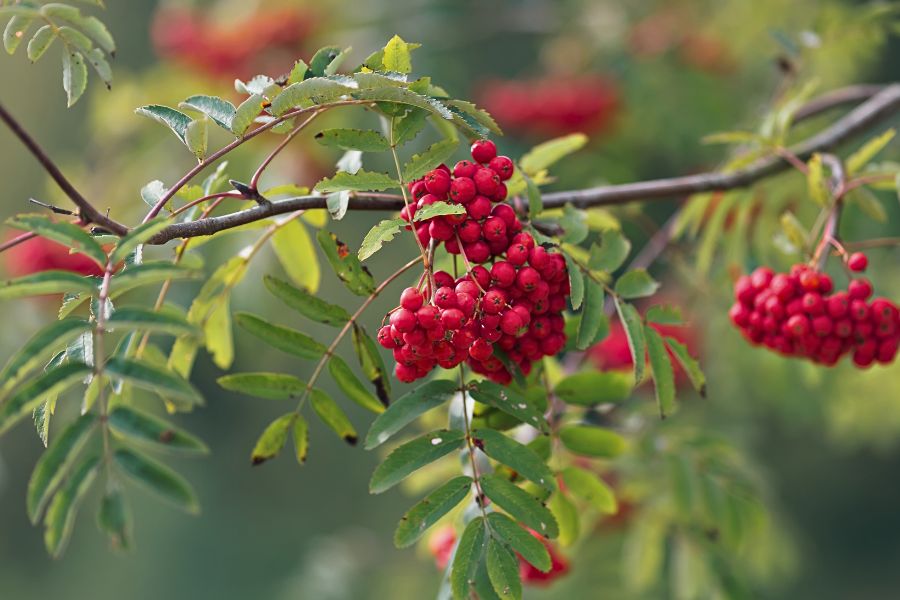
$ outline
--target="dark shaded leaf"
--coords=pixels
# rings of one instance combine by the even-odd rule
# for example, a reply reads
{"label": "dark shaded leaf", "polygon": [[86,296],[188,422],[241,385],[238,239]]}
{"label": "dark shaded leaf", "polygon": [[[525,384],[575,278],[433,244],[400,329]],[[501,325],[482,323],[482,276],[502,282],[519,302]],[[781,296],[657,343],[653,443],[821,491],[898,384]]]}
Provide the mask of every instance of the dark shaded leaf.
{"label": "dark shaded leaf", "polygon": [[437,460],[458,449],[464,444],[465,434],[460,431],[443,429],[431,432],[404,444],[394,450],[387,457],[376,469],[370,481],[370,493],[377,494],[386,491],[420,468]]}
{"label": "dark shaded leaf", "polygon": [[68,362],[45,372],[21,387],[0,404],[0,433],[4,432],[14,425],[20,419],[34,410],[46,397],[60,394],[72,385],[82,380],[92,372],[92,368],[81,362]]}
{"label": "dark shaded leaf", "polygon": [[460,476],[452,479],[433,491],[421,501],[415,505],[403,516],[396,529],[394,536],[394,543],[399,548],[405,548],[416,542],[425,532],[429,528],[455,507],[468,495],[473,482],[472,477]]}
{"label": "dark shaded leaf", "polygon": [[499,475],[486,475],[481,477],[480,484],[485,495],[513,518],[542,535],[549,538],[556,538],[559,533],[558,525],[553,515],[538,499]]}
{"label": "dark shaded leaf", "polygon": [[549,426],[540,411],[522,395],[510,388],[485,380],[469,384],[469,395],[480,403],[496,408],[537,429],[544,432],[549,432]]}
{"label": "dark shaded leaf", "polygon": [[365,441],[365,449],[371,449],[379,446],[404,427],[426,412],[445,403],[458,393],[458,384],[447,380],[434,380],[425,383],[402,396],[390,405],[386,411],[377,417],[370,428]]}
{"label": "dark shaded leaf", "polygon": [[242,312],[234,315],[235,323],[267,344],[286,353],[306,359],[317,360],[325,354],[327,348],[312,338],[296,330],[271,323],[256,315]]}
{"label": "dark shaded leaf", "polygon": [[506,543],[529,563],[542,572],[549,572],[552,566],[551,558],[545,545],[537,538],[503,513],[493,512],[488,515],[487,520],[493,534]]}
{"label": "dark shaded leaf", "polygon": [[148,444],[152,446],[176,450],[207,454],[209,450],[205,443],[196,437],[178,428],[163,420],[125,405],[119,404],[111,410],[108,417],[108,423],[112,431],[127,439],[135,442]]}
{"label": "dark shaded leaf", "polygon": [[458,542],[450,572],[450,581],[454,600],[469,600],[471,596],[470,591],[478,565],[482,557],[486,540],[486,531],[484,519],[480,517],[476,517],[469,522]]}
{"label": "dark shaded leaf", "polygon": [[349,247],[338,239],[335,235],[325,230],[320,230],[317,234],[317,241],[325,254],[336,275],[343,281],[348,290],[359,296],[368,296],[374,292],[375,286],[373,277],[360,263],[356,254],[351,252]]}
{"label": "dark shaded leaf", "polygon": [[82,499],[90,487],[97,473],[100,462],[100,456],[92,456],[81,462],[63,486],[54,496],[48,508],[44,523],[45,527],[44,541],[49,553],[55,558],[59,557],[63,552],[73,531],[78,508]]}
{"label": "dark shaded leaf", "polygon": [[509,467],[522,476],[530,480],[549,491],[555,489],[555,483],[553,474],[541,458],[530,448],[497,431],[489,429],[481,429],[473,432],[476,445],[488,456]]}
{"label": "dark shaded leaf", "polygon": [[289,307],[295,310],[304,316],[314,321],[334,326],[341,326],[350,320],[351,315],[342,307],[328,302],[317,297],[305,289],[295,287],[283,280],[268,275],[263,278],[267,289]]}
{"label": "dark shaded leaf", "polygon": [[114,460],[121,469],[143,485],[174,505],[191,514],[198,514],[200,509],[195,493],[188,482],[169,468],[129,449],[121,448],[114,453]]}
{"label": "dark shaded leaf", "polygon": [[302,394],[307,387],[307,383],[292,375],[273,373],[261,373],[241,373],[222,376],[216,380],[219,385],[228,390],[256,397],[277,400],[296,398]]}
{"label": "dark shaded leaf", "polygon": [[645,325],[644,332],[657,402],[661,418],[665,418],[675,409],[675,388],[674,373],[670,359],[664,343],[659,333],[652,327]]}

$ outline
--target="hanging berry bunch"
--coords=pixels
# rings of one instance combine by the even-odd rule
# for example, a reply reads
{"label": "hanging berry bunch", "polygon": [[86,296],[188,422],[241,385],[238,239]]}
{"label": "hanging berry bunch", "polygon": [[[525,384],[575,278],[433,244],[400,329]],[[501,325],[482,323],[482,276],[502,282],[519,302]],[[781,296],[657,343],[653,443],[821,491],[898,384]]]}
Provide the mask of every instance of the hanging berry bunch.
{"label": "hanging berry bunch", "polygon": [[377,336],[382,346],[393,350],[396,378],[409,383],[425,376],[437,365],[448,370],[467,361],[472,370],[504,385],[513,377],[496,351],[498,347],[525,375],[531,371],[532,362],[558,353],[565,345],[563,312],[570,291],[565,260],[561,255],[536,244],[534,238],[526,232],[512,207],[504,203],[507,193],[505,182],[514,174],[513,162],[506,156],[498,156],[494,142],[483,140],[474,143],[471,149],[472,161],[462,160],[451,169],[443,165],[408,185],[414,204],[409,204],[401,216],[408,222],[424,207],[440,202],[464,206],[465,212],[416,221],[416,234],[423,246],[441,245],[452,255],[461,255],[467,272],[457,278],[442,270],[422,279],[421,286],[404,289],[399,304]]}

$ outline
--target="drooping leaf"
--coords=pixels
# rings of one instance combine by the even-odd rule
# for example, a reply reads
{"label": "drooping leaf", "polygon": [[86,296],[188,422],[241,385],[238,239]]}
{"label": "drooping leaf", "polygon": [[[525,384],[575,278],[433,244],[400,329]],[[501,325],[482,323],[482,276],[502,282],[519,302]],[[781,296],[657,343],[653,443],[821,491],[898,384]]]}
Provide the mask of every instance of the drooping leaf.
{"label": "drooping leaf", "polygon": [[631,374],[614,371],[601,372],[592,370],[575,373],[560,380],[554,388],[554,392],[559,399],[568,404],[584,406],[590,406],[607,403],[618,403],[627,400],[632,392],[633,382]]}
{"label": "drooping leaf", "polygon": [[605,271],[611,273],[617,270],[625,261],[631,249],[631,244],[629,240],[623,236],[621,232],[613,229],[603,231],[600,244],[592,246],[589,262],[589,268]]}
{"label": "drooping leaf", "polygon": [[251,464],[258,465],[276,456],[283,448],[287,440],[288,435],[291,430],[297,415],[292,412],[281,416],[270,423],[259,437],[251,454]]}
{"label": "drooping leaf", "polygon": [[61,348],[66,345],[90,329],[91,324],[83,318],[73,317],[52,322],[37,333],[20,347],[8,361],[0,373],[0,379],[3,389],[8,390],[20,381],[22,377],[43,364]]}
{"label": "drooping leaf", "polygon": [[45,505],[58,485],[65,477],[93,432],[97,421],[97,414],[90,413],[81,416],[67,426],[53,441],[39,459],[29,480],[26,498],[26,505],[29,518],[33,524],[36,524]]}
{"label": "drooping leaf", "polygon": [[29,41],[27,48],[27,57],[33,63],[38,61],[46,52],[52,44],[56,37],[55,33],[49,24],[40,27]]}
{"label": "drooping leaf", "polygon": [[542,572],[549,572],[552,566],[551,558],[545,545],[534,536],[504,514],[497,512],[492,512],[487,516],[487,520],[493,534],[502,540],[518,553],[529,563]]}
{"label": "drooping leaf", "polygon": [[383,220],[376,224],[368,231],[361,244],[358,253],[358,257],[360,261],[365,261],[381,249],[384,244],[390,241],[398,234],[399,234],[406,223],[403,219],[397,218],[395,219]]}
{"label": "drooping leaf", "polygon": [[311,237],[305,226],[299,220],[295,219],[280,226],[271,239],[272,244],[279,261],[287,274],[294,283],[309,290],[313,293],[318,291],[321,277],[320,268]]}
{"label": "drooping leaf", "polygon": [[17,423],[19,419],[32,412],[44,399],[61,393],[77,382],[82,380],[92,372],[92,368],[83,363],[72,361],[46,371],[20,387],[0,404],[0,433],[4,432]]}
{"label": "drooping leaf", "polygon": [[563,233],[560,239],[564,242],[571,244],[578,244],[585,240],[589,233],[585,212],[572,206],[571,204],[565,204],[562,210],[562,215],[557,220],[559,226],[563,229]]}
{"label": "drooping leaf", "polygon": [[466,214],[466,210],[464,206],[457,204],[450,204],[443,201],[439,201],[432,204],[427,205],[416,211],[413,220],[416,222],[424,221],[439,216]]}
{"label": "drooping leaf", "polygon": [[470,117],[489,131],[497,135],[503,135],[503,131],[491,115],[486,111],[477,107],[475,104],[464,100],[454,99],[444,101],[448,106]]}
{"label": "drooping leaf", "polygon": [[236,136],[240,137],[245,134],[254,120],[262,110],[262,105],[264,100],[262,95],[254,93],[241,103],[237,108],[231,122],[231,130]]}
{"label": "drooping leaf", "polygon": [[120,329],[150,331],[168,333],[175,335],[199,335],[199,329],[184,317],[173,311],[156,311],[147,308],[132,306],[117,308],[113,314],[107,319],[106,328],[110,330]]}
{"label": "drooping leaf", "polygon": [[375,343],[362,327],[354,322],[352,332],[352,343],[360,366],[366,378],[371,382],[380,401],[386,407],[390,405],[390,380],[382,357]]}
{"label": "drooping leaf", "polygon": [[98,527],[106,534],[113,549],[127,550],[130,545],[132,526],[132,518],[126,502],[125,495],[117,484],[107,489],[101,501],[97,516]]}
{"label": "drooping leaf", "polygon": [[595,474],[579,467],[567,467],[561,471],[562,478],[567,490],[574,496],[588,503],[598,511],[604,514],[615,514],[618,510],[618,504],[612,489]]}
{"label": "drooping leaf", "polygon": [[552,513],[536,498],[524,490],[498,475],[483,475],[480,480],[481,489],[487,497],[516,520],[544,536],[550,538],[556,538],[559,533],[558,525]]}
{"label": "drooping leaf", "polygon": [[342,242],[333,234],[325,230],[320,230],[317,234],[317,240],[334,272],[344,283],[348,290],[358,296],[368,296],[374,292],[375,286],[373,277],[361,264],[356,254],[351,252],[350,248]]}
{"label": "drooping leaf", "polygon": [[385,412],[378,416],[372,424],[365,440],[365,448],[369,450],[379,446],[407,425],[426,412],[445,403],[458,393],[458,384],[448,380],[432,380],[415,388],[392,403]]}
{"label": "drooping leaf", "polygon": [[661,418],[668,416],[675,409],[675,388],[674,373],[670,359],[661,335],[652,327],[645,325],[644,332],[657,402]]}
{"label": "drooping leaf", "polygon": [[555,481],[552,473],[543,460],[530,448],[497,431],[489,429],[480,429],[473,432],[476,444],[487,456],[509,467],[521,475],[549,491],[553,490],[555,486]]}
{"label": "drooping leaf", "polygon": [[390,150],[390,143],[379,131],[343,128],[324,130],[315,135],[315,139],[324,146],[335,147],[344,150],[357,150],[365,152],[380,152]]}
{"label": "drooping leaf", "polygon": [[135,110],[136,114],[148,117],[167,126],[179,139],[182,143],[187,144],[186,139],[188,126],[192,119],[187,115],[175,109],[160,105],[146,105]]}
{"label": "drooping leaf", "polygon": [[413,156],[403,167],[403,181],[409,182],[418,179],[423,176],[428,172],[445,162],[452,156],[458,147],[458,142],[453,139],[446,139],[441,141],[434,143],[421,153]]}
{"label": "drooping leaf", "polygon": [[215,122],[219,126],[230,132],[232,131],[232,124],[236,113],[236,109],[232,103],[228,101],[218,97],[203,95],[195,95],[188,98],[181,103],[182,107],[187,108],[203,113]]}
{"label": "drooping leaf", "polygon": [[332,177],[321,180],[315,187],[315,191],[324,193],[342,191],[379,191],[399,188],[401,184],[385,173],[367,171],[361,169],[354,173],[339,171]]}
{"label": "drooping leaf", "polygon": [[616,293],[623,298],[630,299],[645,297],[653,295],[658,289],[660,284],[653,279],[645,269],[637,269],[627,272],[617,279],[615,286]]}
{"label": "drooping leaf", "polygon": [[358,436],[356,431],[346,414],[334,400],[327,394],[323,391],[318,389],[313,389],[311,393],[310,400],[313,409],[319,418],[342,439],[350,445],[355,445],[358,439]]}
{"label": "drooping leaf", "polygon": [[576,262],[567,254],[563,254],[565,260],[567,264],[567,269],[570,286],[570,296],[569,300],[573,310],[577,310],[582,304],[585,293],[584,277]]}
{"label": "drooping leaf", "polygon": [[188,148],[200,162],[201,162],[207,153],[208,145],[208,119],[204,117],[203,118],[192,120],[188,125],[185,137],[185,142]]}
{"label": "drooping leaf", "polygon": [[807,246],[809,242],[810,234],[800,221],[790,210],[783,212],[780,219],[781,228],[786,238],[795,249],[799,252],[804,250]]}
{"label": "drooping leaf", "polygon": [[110,375],[119,378],[140,388],[148,390],[164,396],[181,399],[196,404],[203,404],[203,398],[199,391],[187,381],[176,374],[164,368],[152,364],[146,361],[139,361],[122,357],[111,357],[105,365],[105,371]]}
{"label": "drooping leaf", "polygon": [[586,289],[581,318],[576,338],[576,349],[585,350],[598,338],[603,330],[608,332],[609,326],[605,311],[605,291],[602,285],[586,277],[585,283]]}
{"label": "drooping leaf", "polygon": [[429,528],[460,503],[468,495],[473,482],[472,478],[465,476],[460,476],[452,479],[433,491],[411,508],[401,519],[394,534],[394,543],[399,548],[405,548],[416,542],[425,532]]}
{"label": "drooping leaf", "polygon": [[217,383],[222,387],[231,391],[261,398],[279,400],[297,398],[305,391],[307,383],[294,376],[285,374],[258,372],[260,373],[242,373],[226,375],[217,379]]}
{"label": "drooping leaf", "polygon": [[858,187],[850,192],[847,197],[848,200],[870,218],[879,223],[886,223],[888,220],[888,215],[884,206],[878,196],[865,187]]}
{"label": "drooping leaf", "polygon": [[665,340],[666,345],[679,363],[683,370],[687,375],[696,391],[702,396],[705,396],[706,390],[706,379],[697,360],[691,355],[686,345],[671,337],[666,337]]}
{"label": "drooping leaf", "polygon": [[30,231],[71,248],[89,257],[101,267],[105,267],[107,260],[106,253],[101,245],[89,234],[73,223],[56,221],[45,215],[35,214],[20,214],[7,221],[10,226],[26,231]]}
{"label": "drooping leaf", "polygon": [[814,153],[807,163],[807,187],[810,197],[820,206],[827,206],[830,200],[830,195],[827,182],[824,171],[821,153]]}
{"label": "drooping leaf", "polygon": [[343,49],[337,46],[328,46],[318,49],[310,61],[309,68],[309,74],[318,77],[335,73],[337,68],[340,64],[335,65],[335,62],[342,61],[347,52],[351,49]]}
{"label": "drooping leaf", "polygon": [[519,164],[523,172],[530,176],[534,176],[551,166],[568,155],[581,149],[588,141],[588,137],[581,133],[575,133],[544,142],[534,147],[520,159]]}
{"label": "drooping leaf", "polygon": [[206,454],[209,450],[205,443],[193,435],[182,430],[163,420],[125,405],[117,405],[110,412],[108,416],[108,423],[112,431],[127,440],[149,445],[154,447]]}
{"label": "drooping leaf", "polygon": [[25,37],[26,33],[34,21],[34,16],[18,15],[13,15],[6,25],[3,34],[3,45],[8,54],[14,54],[21,42]]}
{"label": "drooping leaf", "polygon": [[469,384],[468,389],[469,395],[480,403],[496,408],[512,416],[520,421],[545,433],[549,432],[549,427],[541,412],[523,396],[511,388],[499,385],[491,381],[483,380]]}
{"label": "drooping leaf", "polygon": [[295,449],[295,453],[297,460],[300,464],[304,464],[306,460],[308,452],[308,423],[302,415],[296,414],[294,424],[292,429],[292,433]]}
{"label": "drooping leaf", "polygon": [[54,558],[59,557],[63,552],[72,533],[78,508],[82,499],[90,487],[97,473],[100,462],[100,456],[92,456],[82,461],[75,469],[63,486],[54,496],[48,508],[44,523],[45,527],[44,541],[49,553]]}
{"label": "drooping leaf", "polygon": [[266,288],[286,305],[308,318],[314,321],[334,326],[343,326],[352,316],[342,307],[325,301],[304,288],[298,288],[283,280],[267,275],[263,280]]}
{"label": "drooping leaf", "polygon": [[869,140],[855,152],[848,157],[845,164],[848,174],[856,174],[880,152],[888,145],[895,135],[896,131],[892,127],[878,136]]}
{"label": "drooping leaf", "polygon": [[614,300],[619,318],[625,330],[632,357],[634,368],[634,381],[639,382],[642,380],[646,361],[645,355],[646,351],[646,345],[641,318],[639,314],[632,304],[621,301],[617,296]]}
{"label": "drooping leaf", "polygon": [[198,514],[200,509],[199,503],[193,490],[189,483],[169,468],[141,454],[126,448],[120,448],[114,452],[114,460],[119,467],[137,481],[169,502],[191,514]]}
{"label": "drooping leaf", "polygon": [[76,51],[67,51],[62,54],[63,72],[63,87],[67,97],[67,106],[71,107],[78,101],[85,91],[87,83],[87,69],[82,54]]}
{"label": "drooping leaf", "polygon": [[469,522],[460,538],[455,551],[450,573],[450,581],[452,593],[454,600],[468,600],[472,597],[470,592],[474,579],[475,573],[481,561],[486,541],[486,529],[483,517],[476,517]]}
{"label": "drooping leaf", "polygon": [[445,429],[431,432],[402,445],[389,454],[385,460],[376,468],[370,481],[369,488],[371,493],[376,494],[386,491],[420,468],[437,460],[458,449],[463,445],[466,436],[462,431]]}
{"label": "drooping leaf", "polygon": [[424,128],[427,122],[429,112],[425,110],[411,107],[407,111],[405,116],[393,119],[392,128],[392,136],[393,144],[398,147],[414,139]]}
{"label": "drooping leaf", "polygon": [[578,510],[567,496],[560,489],[548,499],[547,506],[556,519],[559,526],[560,532],[558,538],[559,545],[565,546],[570,546],[578,539],[580,531],[580,521]]}
{"label": "drooping leaf", "polygon": [[560,439],[565,447],[574,453],[586,456],[605,458],[614,458],[624,451],[626,443],[623,437],[610,429],[587,425],[568,425],[561,428],[559,432]]}
{"label": "drooping leaf", "polygon": [[11,299],[46,294],[79,293],[90,294],[98,292],[98,282],[97,278],[84,277],[68,271],[49,270],[0,282],[0,299]]}
{"label": "drooping leaf", "polygon": [[507,598],[517,600],[522,600],[522,584],[519,572],[519,563],[514,553],[504,544],[492,537],[488,541],[486,549],[486,565],[490,581],[496,594],[503,599]]}
{"label": "drooping leaf", "polygon": [[339,355],[332,355],[328,362],[328,368],[330,373],[340,389],[349,399],[363,408],[376,414],[380,414],[384,412],[385,408],[381,402],[368,390],[356,376],[344,360]]}
{"label": "drooping leaf", "polygon": [[241,312],[234,315],[236,324],[269,345],[286,353],[306,359],[316,360],[322,357],[326,351],[326,347],[312,338],[296,330],[270,323],[261,317],[248,313]]}

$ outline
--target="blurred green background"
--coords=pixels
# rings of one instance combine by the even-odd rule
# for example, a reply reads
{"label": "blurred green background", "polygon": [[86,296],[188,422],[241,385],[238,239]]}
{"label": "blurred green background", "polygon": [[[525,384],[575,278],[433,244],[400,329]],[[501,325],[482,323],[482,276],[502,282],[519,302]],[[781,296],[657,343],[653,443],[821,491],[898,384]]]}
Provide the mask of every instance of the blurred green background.
{"label": "blurred green background", "polygon": [[[871,4],[835,0],[675,1],[540,0],[479,2],[475,0],[263,1],[239,0],[202,3],[110,0],[103,17],[119,42],[112,93],[92,80],[86,100],[66,111],[55,57],[31,67],[22,56],[0,59],[1,99],[62,165],[83,192],[126,222],[136,222],[143,209],[138,190],[151,179],[174,181],[192,162],[169,135],[133,114],[134,106],[175,102],[193,93],[228,95],[233,78],[268,69],[275,76],[323,44],[351,45],[356,63],[395,33],[424,45],[415,54],[416,73],[427,74],[457,97],[473,97],[510,124],[500,150],[515,157],[544,137],[585,129],[593,141],[558,170],[558,189],[679,174],[713,167],[725,157],[723,147],[700,145],[699,138],[716,131],[753,127],[786,78],[817,79],[821,91],[855,82],[885,82],[897,79],[900,44],[885,34],[891,13],[871,13]],[[24,511],[27,478],[42,448],[27,424],[0,439],[0,598],[131,599],[255,598],[332,600],[433,598],[440,576],[423,550],[396,551],[390,541],[395,522],[414,500],[400,491],[369,497],[366,483],[378,456],[343,444],[320,427],[312,427],[310,458],[302,469],[285,457],[252,469],[247,456],[258,434],[279,408],[224,392],[214,382],[221,373],[203,356],[193,375],[209,401],[204,409],[178,419],[210,443],[212,457],[173,462],[196,485],[204,507],[200,517],[190,518],[133,489],[136,549],[126,555],[109,552],[86,505],[65,558],[51,561]],[[847,365],[825,371],[749,348],[727,324],[728,265],[717,265],[705,279],[692,272],[690,246],[678,246],[655,269],[674,299],[690,303],[710,380],[708,399],[687,402],[678,418],[727,436],[755,462],[794,547],[795,570],[760,594],[772,598],[888,598],[900,587],[900,449],[900,368],[896,365],[860,373]],[[529,599],[633,598],[619,578],[622,532],[624,527],[601,530],[570,556],[573,572],[546,590],[528,590]],[[28,196],[64,204],[33,160],[4,129],[0,141],[3,217],[25,210]],[[510,116],[509,96],[497,96],[509,82],[544,82],[542,102],[559,101],[567,89],[584,84],[587,99],[607,98],[599,114],[575,101],[570,122]],[[302,140],[268,174],[269,182],[311,183],[331,171],[335,156]],[[44,322],[56,307],[40,300],[5,304],[0,354],[5,357]],[[282,370],[306,377],[310,368],[267,349],[238,331],[236,370]],[[282,316],[275,301],[260,291],[261,274],[280,269],[268,250],[235,296],[234,308]],[[673,210],[671,204],[615,210],[638,245]],[[892,299],[900,297],[900,252],[881,249],[870,254],[877,290]],[[899,234],[897,197],[885,194],[888,224],[849,217],[842,233],[852,239]],[[177,44],[180,10],[204,17],[214,51],[208,55]],[[372,222],[372,214],[353,214],[329,228],[356,245]],[[252,232],[214,242],[205,249],[209,269],[250,241]],[[242,148],[230,161],[229,173],[242,178],[274,140]],[[414,248],[405,238],[374,260],[376,278],[385,275]],[[265,33],[294,14],[298,34],[276,44]],[[326,272],[321,292],[328,298],[346,298],[342,287]],[[283,321],[327,340],[328,331],[283,314]],[[394,301],[381,297],[370,314],[370,328]],[[362,432],[371,418],[358,410],[350,414]],[[240,56],[243,38],[251,38],[248,58]],[[188,288],[173,297],[186,304]],[[669,597],[661,590],[645,597]]]}

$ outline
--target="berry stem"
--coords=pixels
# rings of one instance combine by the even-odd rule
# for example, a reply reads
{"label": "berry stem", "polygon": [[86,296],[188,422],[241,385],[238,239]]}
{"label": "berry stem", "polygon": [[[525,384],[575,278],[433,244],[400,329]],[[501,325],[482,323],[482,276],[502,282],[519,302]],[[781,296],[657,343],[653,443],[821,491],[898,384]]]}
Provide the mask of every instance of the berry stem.
{"label": "berry stem", "polygon": [[460,385],[459,389],[461,396],[464,427],[465,428],[467,451],[472,471],[472,476],[477,496],[475,501],[487,523],[487,513],[484,506],[484,494],[481,488],[480,477],[477,467],[476,458],[476,448],[473,440],[468,405],[463,364],[459,364],[459,379]]}

